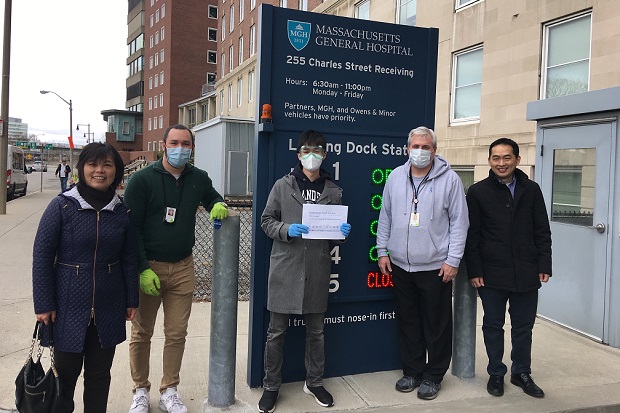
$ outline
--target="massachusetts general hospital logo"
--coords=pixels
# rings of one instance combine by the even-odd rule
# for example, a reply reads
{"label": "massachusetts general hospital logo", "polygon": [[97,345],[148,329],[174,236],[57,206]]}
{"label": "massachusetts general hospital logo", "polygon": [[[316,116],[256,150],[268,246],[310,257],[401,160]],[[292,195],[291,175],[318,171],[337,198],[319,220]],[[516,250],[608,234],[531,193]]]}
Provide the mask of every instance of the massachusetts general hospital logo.
{"label": "massachusetts general hospital logo", "polygon": [[288,38],[292,46],[298,51],[302,50],[309,42],[310,38],[311,28],[311,23],[288,20],[288,24],[287,28]]}

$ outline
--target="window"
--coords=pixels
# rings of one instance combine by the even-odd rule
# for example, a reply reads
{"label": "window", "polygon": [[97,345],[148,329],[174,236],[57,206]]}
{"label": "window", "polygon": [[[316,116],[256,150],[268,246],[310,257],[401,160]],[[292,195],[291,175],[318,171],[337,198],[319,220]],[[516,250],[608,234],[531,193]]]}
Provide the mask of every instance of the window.
{"label": "window", "polygon": [[160,52],[160,60],[162,64],[164,61],[164,50],[163,48]]}
{"label": "window", "polygon": [[153,27],[154,23],[154,17],[152,13],[150,16],[150,27]]}
{"label": "window", "polygon": [[122,134],[125,135],[129,135],[130,133],[130,123],[127,121],[123,121],[122,130]]}
{"label": "window", "polygon": [[232,32],[234,28],[234,4],[231,4],[230,8],[230,12],[229,17],[230,17],[229,24],[229,31]]}
{"label": "window", "polygon": [[152,55],[149,59],[149,69],[152,69],[153,67],[153,57]]}
{"label": "window", "polygon": [[237,82],[237,107],[241,107],[242,105],[242,99],[243,83],[242,78],[239,78]]}
{"label": "window", "polygon": [[207,83],[210,84],[214,85],[216,81],[216,73],[207,73]]}
{"label": "window", "polygon": [[469,187],[475,183],[474,178],[474,166],[451,166],[451,169],[455,171],[461,180],[466,194],[469,188]]}
{"label": "window", "polygon": [[287,8],[287,0],[280,0],[280,7],[285,8]]}
{"label": "window", "polygon": [[[149,131],[152,130],[152,119],[150,118],[148,118],[148,129]],[[149,151],[150,149],[150,144],[149,146]]]}
{"label": "window", "polygon": [[150,3],[151,7],[154,6],[154,0],[150,0],[152,1]]}
{"label": "window", "polygon": [[399,23],[405,25],[415,26],[416,22],[416,16],[417,0],[400,0],[399,15]]}
{"label": "window", "polygon": [[477,121],[480,117],[482,67],[483,49],[479,46],[478,48],[460,53],[454,55],[453,89],[451,100],[451,122],[460,122]]}
{"label": "window", "polygon": [[162,4],[161,9],[161,18],[163,19],[165,16],[165,4]]}
{"label": "window", "polygon": [[250,5],[252,11],[256,6],[256,0],[250,0]]}
{"label": "window", "polygon": [[160,9],[156,10],[155,17],[155,21],[156,23],[159,22],[160,16],[160,10],[158,10]]}
{"label": "window", "polygon": [[250,35],[249,33],[250,39],[249,50],[250,56],[254,55],[256,51],[255,48],[256,28],[255,24],[250,27]]}
{"label": "window", "polygon": [[244,6],[245,0],[239,0],[239,20],[240,22],[243,21],[244,17]]}
{"label": "window", "polygon": [[164,73],[162,70],[160,73],[160,84],[162,84],[163,86],[164,82]]}
{"label": "window", "polygon": [[363,0],[355,5],[355,18],[366,20],[370,20],[370,0]]}
{"label": "window", "polygon": [[226,62],[225,57],[225,53],[222,53],[221,58],[221,72],[222,78],[225,74],[225,66]]}
{"label": "window", "polygon": [[164,37],[165,31],[163,26],[160,30],[160,34],[161,32],[160,37],[163,42],[165,35]]}
{"label": "window", "polygon": [[232,71],[234,67],[234,47],[231,45],[229,48],[229,71]]}
{"label": "window", "polygon": [[160,107],[163,107],[164,105],[164,94],[162,93],[160,93],[159,97],[159,101]]}
{"label": "window", "polygon": [[164,122],[163,115],[160,115],[159,118],[159,124],[160,128],[163,128],[164,126]]}
{"label": "window", "polygon": [[159,32],[160,31],[156,32],[155,37],[155,44],[157,45],[159,42]]}
{"label": "window", "polygon": [[155,66],[158,66],[159,62],[159,53],[155,53]]}
{"label": "window", "polygon": [[232,89],[232,85],[230,82],[228,85],[228,110],[230,111],[232,107],[232,94],[233,96]]}
{"label": "window", "polygon": [[154,38],[151,34],[150,39],[150,48],[153,48],[154,44]]}
{"label": "window", "polygon": [[207,62],[209,63],[216,64],[217,62],[216,51],[210,50],[208,51],[207,52]]}
{"label": "window", "polygon": [[158,107],[158,100],[156,96],[155,95],[154,102],[154,109],[157,109]]}
{"label": "window", "polygon": [[217,40],[217,29],[213,28],[208,28],[208,40],[211,41],[216,42]]}
{"label": "window", "polygon": [[210,18],[217,19],[218,15],[218,10],[216,6],[209,5],[208,8],[208,17]]}
{"label": "window", "polygon": [[[151,151],[151,142],[147,142],[147,151]],[[151,122],[150,123],[150,118],[149,121],[149,126]],[[150,127],[149,128],[150,130]]]}
{"label": "window", "polygon": [[456,9],[462,8],[466,6],[474,3],[480,1],[478,0],[456,0]]}
{"label": "window", "polygon": [[308,0],[299,0],[299,10],[306,11],[308,11]]}
{"label": "window", "polygon": [[153,128],[154,130],[158,129],[158,121],[157,117],[154,117],[153,120]]}
{"label": "window", "polygon": [[195,126],[196,124],[196,109],[194,108],[189,108],[188,111],[188,127],[191,128]]}
{"label": "window", "polygon": [[155,74],[154,79],[154,87],[158,87],[159,83],[159,75],[157,74]]}
{"label": "window", "polygon": [[243,36],[240,36],[239,41],[239,49],[238,53],[239,59],[238,64],[241,65],[243,61],[243,52],[244,40]]}
{"label": "window", "polygon": [[225,40],[226,26],[226,16],[223,16],[221,20],[222,33],[221,34],[221,40]]}
{"label": "window", "polygon": [[253,101],[254,89],[254,87],[255,71],[253,70],[249,72],[248,89],[248,101],[251,102]]}
{"label": "window", "polygon": [[220,115],[222,115],[224,110],[224,92],[222,89],[220,92]]}
{"label": "window", "polygon": [[542,71],[543,75],[541,98],[550,98],[584,92],[589,90],[589,73],[591,42],[591,14],[585,14],[545,26],[545,48]]}
{"label": "window", "polygon": [[152,110],[153,106],[152,98],[149,98],[149,110]]}
{"label": "window", "polygon": [[153,87],[153,78],[151,77],[149,77],[149,89],[150,91]]}
{"label": "window", "polygon": [[201,106],[201,123],[206,122],[208,119],[208,103],[202,103]]}

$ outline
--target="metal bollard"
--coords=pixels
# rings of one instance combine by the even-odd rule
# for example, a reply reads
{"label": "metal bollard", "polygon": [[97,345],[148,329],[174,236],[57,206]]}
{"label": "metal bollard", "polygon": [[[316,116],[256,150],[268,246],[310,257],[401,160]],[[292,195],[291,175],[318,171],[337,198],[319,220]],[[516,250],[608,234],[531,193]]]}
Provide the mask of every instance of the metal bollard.
{"label": "metal bollard", "polygon": [[238,285],[240,230],[240,213],[229,209],[227,218],[223,220],[220,228],[214,230],[214,246],[212,292],[211,313],[211,326],[208,393],[208,405],[215,407],[227,407],[234,404],[235,386]]}
{"label": "metal bollard", "polygon": [[453,339],[452,374],[460,378],[471,378],[475,376],[476,323],[477,303],[477,293],[475,288],[471,286],[467,274],[466,264],[462,261],[459,267],[458,273],[455,279],[454,304],[454,330]]}

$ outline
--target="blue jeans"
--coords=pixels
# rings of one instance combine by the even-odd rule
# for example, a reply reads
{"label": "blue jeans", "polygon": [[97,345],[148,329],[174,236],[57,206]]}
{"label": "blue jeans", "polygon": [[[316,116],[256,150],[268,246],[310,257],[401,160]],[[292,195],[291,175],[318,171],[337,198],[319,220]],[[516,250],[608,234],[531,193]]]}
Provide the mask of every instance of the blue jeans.
{"label": "blue jeans", "polygon": [[68,177],[60,177],[61,192],[62,192],[66,191],[67,187],[67,185]]}
{"label": "blue jeans", "polygon": [[[279,390],[282,381],[281,374],[284,340],[289,323],[290,315],[272,312],[270,314],[270,322],[267,333],[267,338],[264,359],[265,376],[263,382],[264,389],[272,391]],[[324,371],[325,362],[324,343],[324,313],[303,314],[306,331],[305,359],[306,377],[306,382],[308,387],[313,387],[322,386],[322,379]]]}

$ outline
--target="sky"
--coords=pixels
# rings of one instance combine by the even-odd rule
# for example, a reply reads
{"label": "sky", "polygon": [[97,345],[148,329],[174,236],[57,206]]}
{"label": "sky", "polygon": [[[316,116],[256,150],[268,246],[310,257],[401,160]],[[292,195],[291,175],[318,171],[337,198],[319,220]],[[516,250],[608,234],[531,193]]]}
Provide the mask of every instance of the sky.
{"label": "sky", "polygon": [[[52,93],[40,94],[41,90],[53,91],[67,101],[71,100],[73,108],[73,135],[76,146],[86,144],[87,124],[90,124],[91,137],[98,141],[104,139],[107,126],[101,114],[101,110],[116,109],[125,110],[125,81],[127,77],[127,0],[98,1],[94,0],[12,0],[9,106],[9,116],[22,119],[28,126],[28,135],[37,134],[41,142],[68,142],[69,130],[69,105]],[[0,0],[0,44],[4,45],[5,0]],[[0,60],[4,55],[0,50]],[[74,129],[80,124],[79,131]]]}

